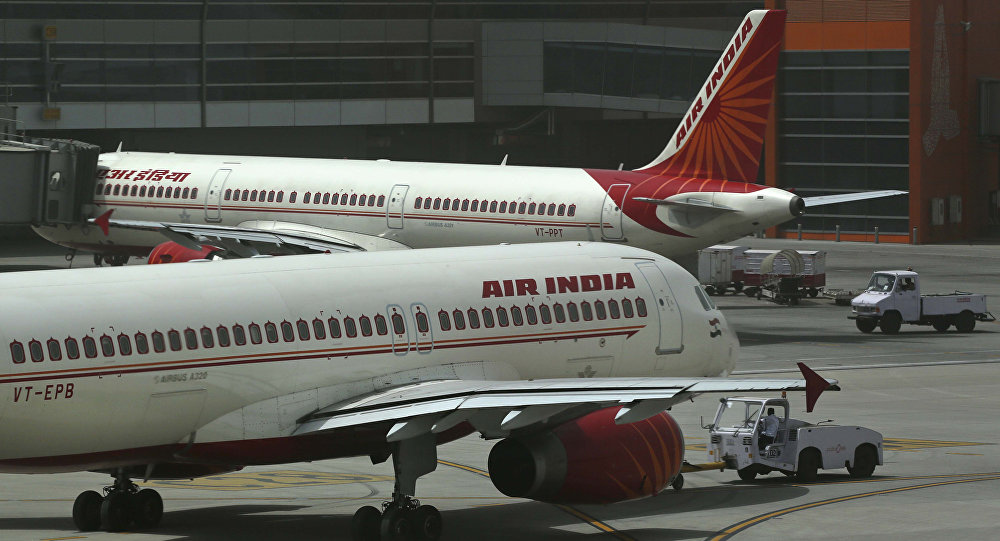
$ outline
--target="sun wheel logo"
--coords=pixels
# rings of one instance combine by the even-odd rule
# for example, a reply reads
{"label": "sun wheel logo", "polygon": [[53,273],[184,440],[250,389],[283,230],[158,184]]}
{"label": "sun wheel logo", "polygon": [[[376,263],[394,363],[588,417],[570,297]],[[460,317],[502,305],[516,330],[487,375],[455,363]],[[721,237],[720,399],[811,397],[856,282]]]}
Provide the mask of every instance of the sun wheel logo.
{"label": "sun wheel logo", "polygon": [[710,332],[710,337],[714,338],[720,336],[721,336],[722,332],[719,326],[721,321],[717,318],[714,318],[708,321],[712,328]]}

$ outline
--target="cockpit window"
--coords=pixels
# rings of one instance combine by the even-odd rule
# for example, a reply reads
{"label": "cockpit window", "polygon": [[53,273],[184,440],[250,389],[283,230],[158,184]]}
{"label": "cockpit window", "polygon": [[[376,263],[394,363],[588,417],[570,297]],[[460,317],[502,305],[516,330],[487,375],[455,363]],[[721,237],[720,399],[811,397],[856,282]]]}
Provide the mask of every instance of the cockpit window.
{"label": "cockpit window", "polygon": [[888,292],[892,291],[896,276],[891,274],[883,274],[877,273],[872,276],[867,288],[867,291],[883,292]]}
{"label": "cockpit window", "polygon": [[708,311],[716,309],[716,307],[710,298],[704,290],[700,285],[696,285],[694,288],[696,295],[701,303],[704,309]]}

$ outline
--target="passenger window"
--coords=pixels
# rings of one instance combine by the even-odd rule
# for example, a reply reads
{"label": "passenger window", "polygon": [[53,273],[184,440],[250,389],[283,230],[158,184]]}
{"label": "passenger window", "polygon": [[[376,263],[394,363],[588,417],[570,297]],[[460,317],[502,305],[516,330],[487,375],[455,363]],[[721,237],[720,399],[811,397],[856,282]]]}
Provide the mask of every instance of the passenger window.
{"label": "passenger window", "polygon": [[166,346],[163,334],[158,331],[152,333],[151,338],[153,346],[154,351],[160,353],[164,352],[166,350]]}
{"label": "passenger window", "polygon": [[196,187],[192,189],[191,194],[191,198],[193,199],[197,198],[198,190],[198,188]]}
{"label": "passenger window", "polygon": [[593,313],[592,308],[589,302],[583,301],[580,305],[583,316],[584,321],[591,321],[593,318]]}
{"label": "passenger window", "polygon": [[322,340],[326,338],[326,331],[323,322],[319,318],[315,318],[312,323],[313,327],[313,334],[317,340]]}
{"label": "passenger window", "polygon": [[249,330],[250,340],[252,344],[260,344],[263,342],[263,338],[261,332],[259,324],[251,323],[248,328]]}
{"label": "passenger window", "polygon": [[[110,357],[114,356],[115,352],[114,343],[111,337],[107,335],[102,335],[100,339],[101,350],[104,357]],[[34,359],[34,352],[32,352],[33,361]]]}
{"label": "passenger window", "polygon": [[474,199],[471,203],[470,211],[475,212],[478,210],[479,201]]}
{"label": "passenger window", "polygon": [[323,198],[323,203],[324,205],[329,204],[330,200],[330,194],[328,193],[324,193]]}
{"label": "passenger window", "polygon": [[430,209],[432,202],[432,200],[429,196],[428,198],[426,198],[424,202],[423,209]]}
{"label": "passenger window", "polygon": [[510,310],[511,319],[515,326],[519,326],[523,325],[523,318],[522,313],[520,308],[516,306],[512,306]]}
{"label": "passenger window", "polygon": [[330,332],[330,337],[336,339],[342,336],[340,324],[339,319],[330,317],[328,321]]}
{"label": "passenger window", "polygon": [[[311,339],[309,325],[305,320],[301,319],[296,322],[296,326],[299,340],[305,341]],[[320,325],[321,330],[323,325]],[[286,339],[287,342],[291,340]],[[318,335],[316,339],[319,339]]]}
{"label": "passenger window", "polygon": [[264,328],[266,337],[269,343],[278,343],[278,337],[277,326],[271,322],[266,322]]}
{"label": "passenger window", "polygon": [[352,194],[350,197],[350,205],[352,206],[356,205],[357,199],[357,194]]}
{"label": "passenger window", "polygon": [[113,195],[116,196],[120,195],[121,186],[116,184],[113,189]]}
{"label": "passenger window", "polygon": [[394,313],[391,318],[393,327],[393,332],[398,335],[401,335],[405,333],[405,329],[404,320],[402,316],[398,313]]}
{"label": "passenger window", "polygon": [[48,355],[50,360],[55,361],[60,361],[62,357],[61,345],[58,340],[53,339],[49,339],[47,342]]}
{"label": "passenger window", "polygon": [[104,193],[105,196],[110,195],[112,189],[112,185],[110,184],[108,184],[105,186]]}
{"label": "passenger window", "polygon": [[197,334],[195,330],[190,328],[186,328],[184,332],[184,338],[187,349],[193,350],[198,348],[198,339]]}
{"label": "passenger window", "polygon": [[621,301],[622,311],[623,315],[627,318],[632,318],[634,315],[632,303],[629,299],[624,299]]}
{"label": "passenger window", "polygon": [[119,354],[123,356],[131,355],[132,352],[131,341],[129,336],[123,333],[118,336],[118,344]]}
{"label": "passenger window", "polygon": [[446,197],[443,201],[442,206],[442,210],[449,210],[450,208],[451,199]]}
{"label": "passenger window", "polygon": [[489,209],[489,212],[494,213],[496,212],[498,206],[498,202],[496,201],[491,201]]}
{"label": "passenger window", "polygon": [[520,214],[524,214],[526,209],[526,203],[524,202],[519,203],[518,212]]}
{"label": "passenger window", "polygon": [[607,317],[607,315],[604,302],[599,300],[594,302],[595,311],[597,316],[597,320],[605,320]]}
{"label": "passenger window", "polygon": [[182,192],[182,198],[188,198],[189,194],[189,188],[185,187]]}
{"label": "passenger window", "polygon": [[493,328],[495,324],[493,314],[490,308],[483,308],[482,313],[484,326],[487,328]]}
{"label": "passenger window", "polygon": [[205,326],[200,329],[202,347],[207,348],[214,348],[214,335],[212,331],[209,327]]}
{"label": "passenger window", "polygon": [[234,342],[236,346],[242,346],[246,344],[247,340],[246,334],[244,329],[242,325],[236,324],[232,327]]}
{"label": "passenger window", "polygon": [[[379,195],[377,201],[377,206],[380,207],[384,206],[385,196],[383,195]],[[374,196],[371,197],[374,198]]]}
{"label": "passenger window", "polygon": [[516,204],[515,202],[511,202],[509,208],[508,213],[513,214],[516,212]]}
{"label": "passenger window", "polygon": [[570,321],[575,322],[579,321],[579,314],[578,309],[576,304],[570,301],[567,305],[567,309],[569,316]]}
{"label": "passenger window", "polygon": [[442,309],[439,313],[439,321],[440,327],[442,331],[449,331],[451,328],[451,324],[448,313]]}
{"label": "passenger window", "polygon": [[433,206],[434,211],[435,210],[439,210],[441,207],[441,198],[435,198]]}
{"label": "passenger window", "polygon": [[[173,190],[173,187],[167,187],[165,190],[164,197],[167,198],[171,198]],[[246,191],[244,193],[246,196]]]}
{"label": "passenger window", "polygon": [[376,331],[378,335],[382,336],[388,334],[388,330],[386,321],[385,317],[380,314],[374,317]]}
{"label": "passenger window", "polygon": [[79,347],[76,339],[72,338],[68,338],[64,340],[67,357],[70,359],[75,359],[79,358],[80,354]]}
{"label": "passenger window", "polygon": [[471,308],[466,311],[467,315],[469,327],[473,329],[478,329],[480,326],[479,313],[474,309]]}
{"label": "passenger window", "polygon": [[359,323],[361,330],[363,336],[367,337],[372,335],[372,327],[370,318],[367,316],[361,316],[359,319]]}
{"label": "passenger window", "polygon": [[552,317],[550,309],[548,305],[542,304],[539,308],[540,318],[543,324],[547,325],[552,323]]}
{"label": "passenger window", "polygon": [[548,209],[547,213],[550,217],[551,216],[555,214],[556,207],[556,204],[553,203],[548,205]]}
{"label": "passenger window", "polygon": [[357,337],[357,328],[354,319],[350,317],[344,317],[344,325],[347,337],[352,338]]}
{"label": "passenger window", "polygon": [[555,315],[555,319],[557,323],[564,323],[566,320],[566,316],[564,308],[561,303],[554,303],[553,310]]}
{"label": "passenger window", "polygon": [[498,307],[496,310],[496,315],[498,324],[502,327],[507,327],[509,324],[508,314],[506,309],[502,307]]}
{"label": "passenger window", "polygon": [[524,312],[526,317],[527,323],[530,325],[536,325],[538,322],[537,311],[533,305],[526,305],[524,308]]}
{"label": "passenger window", "polygon": [[156,190],[156,197],[158,198],[162,197],[164,192],[164,188],[163,186],[159,186]]}
{"label": "passenger window", "polygon": [[252,190],[250,194],[250,196],[249,200],[252,201],[256,201],[257,199],[257,190]]}
{"label": "passenger window", "polygon": [[340,204],[343,205],[347,205],[348,201],[348,197],[349,197],[347,193],[345,193],[341,195],[340,200]]}
{"label": "passenger window", "polygon": [[283,200],[283,191],[278,190],[276,197],[276,202],[277,202],[281,203]]}
{"label": "passenger window", "polygon": [[131,187],[130,194],[132,197],[136,196],[138,186],[134,185]]}
{"label": "passenger window", "polygon": [[608,308],[610,315],[612,319],[616,319],[620,318],[620,313],[619,306],[617,301],[612,299],[608,301]]}
{"label": "passenger window", "polygon": [[544,203],[540,203],[538,208],[537,211],[537,215],[544,215],[545,213],[546,208],[546,204]]}
{"label": "passenger window", "polygon": [[470,202],[467,198],[462,201],[461,210],[464,211],[468,211]]}
{"label": "passenger window", "polygon": [[417,197],[415,200],[414,204],[414,208],[417,209],[421,208],[421,205],[423,201],[423,197]]}
{"label": "passenger window", "polygon": [[145,197],[146,195],[147,190],[147,186],[142,186],[140,189],[139,193],[139,197]]}
{"label": "passenger window", "polygon": [[421,333],[427,333],[429,330],[429,322],[427,317],[425,313],[421,312],[416,312],[415,318],[417,326],[417,330]]}
{"label": "passenger window", "polygon": [[530,203],[528,207],[527,213],[530,214],[534,214],[535,212],[536,207],[536,203]]}
{"label": "passenger window", "polygon": [[572,204],[568,206],[567,212],[567,216],[574,216],[575,214],[576,208],[576,204]]}
{"label": "passenger window", "polygon": [[218,343],[220,347],[229,347],[231,344],[229,329],[226,327],[221,325],[216,328],[216,332]]}
{"label": "passenger window", "polygon": [[89,358],[95,358],[97,355],[97,349],[95,340],[92,337],[88,336],[83,339],[84,354]]}
{"label": "passenger window", "polygon": [[[282,339],[286,342],[290,342],[294,341],[295,337],[293,325],[287,321],[283,321],[280,325],[281,329]],[[306,329],[307,334],[309,329]]]}
{"label": "passenger window", "polygon": [[289,199],[289,203],[295,203],[296,201],[297,196],[297,192],[294,191],[290,193]]}
{"label": "passenger window", "polygon": [[462,330],[466,327],[464,315],[462,311],[456,308],[452,313],[456,330]]}
{"label": "passenger window", "polygon": [[274,202],[275,198],[275,192],[274,190],[270,190],[268,194],[268,202]]}
{"label": "passenger window", "polygon": [[499,213],[505,213],[507,208],[507,201],[502,201],[504,202],[500,202],[499,209]]}
{"label": "passenger window", "polygon": [[563,216],[565,212],[566,206],[565,204],[561,204],[558,206],[558,210],[557,214],[560,216]]}
{"label": "passenger window", "polygon": [[636,311],[639,317],[647,317],[647,312],[646,305],[644,299],[640,297],[635,299],[635,303]]}
{"label": "passenger window", "polygon": [[337,205],[339,201],[339,197],[340,197],[339,193],[335,193],[331,196],[330,203],[333,205]]}

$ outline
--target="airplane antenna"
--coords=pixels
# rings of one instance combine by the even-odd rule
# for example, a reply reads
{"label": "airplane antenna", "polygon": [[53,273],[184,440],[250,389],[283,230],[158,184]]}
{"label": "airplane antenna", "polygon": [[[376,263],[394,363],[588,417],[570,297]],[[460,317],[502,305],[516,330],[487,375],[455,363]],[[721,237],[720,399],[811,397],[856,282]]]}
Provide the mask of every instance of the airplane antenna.
{"label": "airplane antenna", "polygon": [[506,165],[509,154],[505,154],[505,155],[500,164],[500,166],[504,166]]}
{"label": "airplane antenna", "polygon": [[123,145],[123,141],[120,141],[118,146],[116,150],[116,153],[118,153],[122,152]]}
{"label": "airplane antenna", "polygon": [[618,169],[620,172],[623,168],[624,163],[620,162]]}

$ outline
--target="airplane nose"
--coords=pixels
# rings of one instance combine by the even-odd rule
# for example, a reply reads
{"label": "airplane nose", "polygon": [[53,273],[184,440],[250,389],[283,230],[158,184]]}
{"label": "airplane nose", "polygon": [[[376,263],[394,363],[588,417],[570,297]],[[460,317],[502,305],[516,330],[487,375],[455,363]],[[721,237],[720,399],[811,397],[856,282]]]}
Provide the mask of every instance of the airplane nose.
{"label": "airplane nose", "polygon": [[795,217],[802,216],[805,210],[805,202],[801,197],[797,196],[793,196],[789,203],[789,211],[791,215]]}

